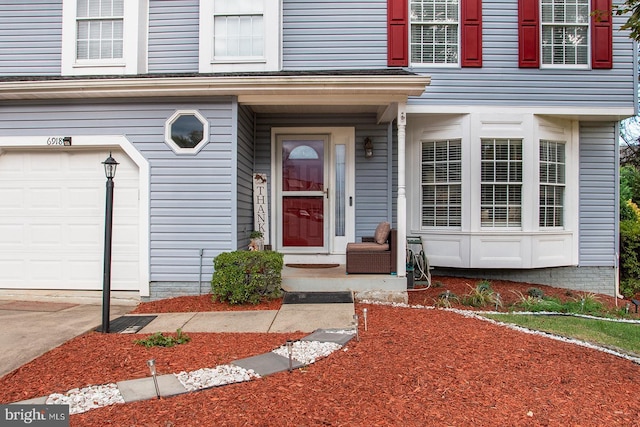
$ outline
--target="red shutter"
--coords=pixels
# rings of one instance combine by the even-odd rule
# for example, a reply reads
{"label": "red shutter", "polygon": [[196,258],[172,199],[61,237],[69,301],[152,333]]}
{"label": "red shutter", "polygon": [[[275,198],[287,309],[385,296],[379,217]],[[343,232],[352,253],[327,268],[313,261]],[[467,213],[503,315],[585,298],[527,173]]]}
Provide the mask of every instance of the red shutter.
{"label": "red shutter", "polygon": [[538,0],[518,0],[518,34],[519,56],[519,66],[523,68],[538,68],[540,64],[540,60],[539,9],[539,5]]}
{"label": "red shutter", "polygon": [[387,0],[387,11],[388,25],[387,29],[388,49],[388,66],[393,67],[409,66],[408,39],[408,0]]}
{"label": "red shutter", "polygon": [[592,51],[591,66],[595,69],[612,69],[612,0],[591,0],[591,6],[594,13],[591,19],[591,35]]}
{"label": "red shutter", "polygon": [[482,0],[461,0],[461,63],[462,67],[482,67]]}

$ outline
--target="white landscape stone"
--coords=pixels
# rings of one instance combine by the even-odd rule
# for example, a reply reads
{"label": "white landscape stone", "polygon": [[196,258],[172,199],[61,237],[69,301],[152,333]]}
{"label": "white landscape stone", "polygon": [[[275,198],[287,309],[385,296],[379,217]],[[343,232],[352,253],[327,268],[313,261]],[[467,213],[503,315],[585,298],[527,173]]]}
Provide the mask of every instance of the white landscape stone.
{"label": "white landscape stone", "polygon": [[[336,343],[330,342],[308,341],[294,341],[292,347],[292,358],[301,363],[306,365],[314,363],[318,358],[326,357],[335,351],[341,348],[342,346]],[[287,358],[289,357],[288,351],[286,345],[284,345],[272,351],[274,353]]]}
{"label": "white landscape stone", "polygon": [[76,388],[68,391],[64,394],[56,393],[49,395],[45,403],[48,404],[64,404],[69,405],[70,414],[77,414],[85,412],[89,410],[118,403],[125,403],[121,393],[116,384],[103,384],[105,385],[88,386],[80,389]]}
{"label": "white landscape stone", "polygon": [[183,371],[175,375],[183,386],[189,391],[193,391],[218,386],[241,382],[248,381],[254,378],[259,378],[261,377],[252,370],[247,370],[238,366],[228,365],[220,365],[214,368],[205,368],[194,371],[188,372]]}

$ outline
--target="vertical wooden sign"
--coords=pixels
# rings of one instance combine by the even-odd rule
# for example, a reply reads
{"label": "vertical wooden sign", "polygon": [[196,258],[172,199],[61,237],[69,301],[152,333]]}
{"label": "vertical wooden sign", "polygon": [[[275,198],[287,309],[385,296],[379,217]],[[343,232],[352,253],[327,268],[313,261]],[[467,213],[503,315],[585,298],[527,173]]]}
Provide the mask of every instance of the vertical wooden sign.
{"label": "vertical wooden sign", "polygon": [[262,232],[263,236],[264,244],[270,244],[269,228],[268,205],[267,178],[267,174],[253,173],[253,195],[254,217],[254,230]]}

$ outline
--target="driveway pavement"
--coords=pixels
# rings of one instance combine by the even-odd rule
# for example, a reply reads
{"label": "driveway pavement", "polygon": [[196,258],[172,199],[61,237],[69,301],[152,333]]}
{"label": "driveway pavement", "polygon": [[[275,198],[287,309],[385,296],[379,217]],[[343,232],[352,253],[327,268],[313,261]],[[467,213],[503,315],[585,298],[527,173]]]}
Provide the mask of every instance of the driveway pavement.
{"label": "driveway pavement", "polygon": [[[102,305],[31,301],[0,300],[0,377],[8,373],[72,338],[99,327],[102,321]],[[132,306],[112,305],[110,307],[111,318],[120,316],[135,308]]]}

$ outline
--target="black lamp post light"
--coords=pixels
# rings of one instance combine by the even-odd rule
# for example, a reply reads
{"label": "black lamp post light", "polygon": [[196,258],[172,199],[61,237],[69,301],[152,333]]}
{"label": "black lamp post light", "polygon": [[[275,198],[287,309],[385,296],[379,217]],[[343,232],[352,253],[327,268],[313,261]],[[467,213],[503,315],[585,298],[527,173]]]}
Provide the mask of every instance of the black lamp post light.
{"label": "black lamp post light", "polygon": [[111,284],[111,261],[112,239],[113,200],[114,183],[113,179],[115,176],[116,170],[119,163],[112,157],[110,153],[108,158],[103,163],[107,180],[106,185],[105,227],[104,256],[103,290],[102,325],[102,333],[109,333],[110,292]]}

